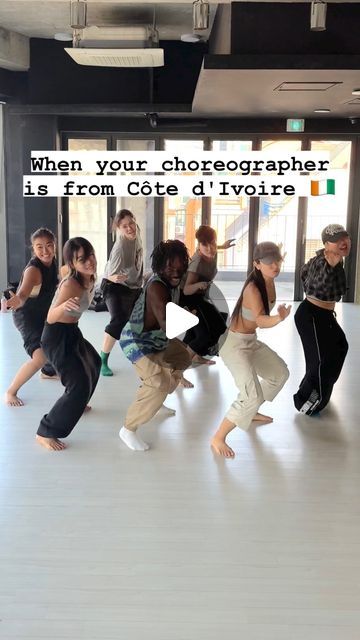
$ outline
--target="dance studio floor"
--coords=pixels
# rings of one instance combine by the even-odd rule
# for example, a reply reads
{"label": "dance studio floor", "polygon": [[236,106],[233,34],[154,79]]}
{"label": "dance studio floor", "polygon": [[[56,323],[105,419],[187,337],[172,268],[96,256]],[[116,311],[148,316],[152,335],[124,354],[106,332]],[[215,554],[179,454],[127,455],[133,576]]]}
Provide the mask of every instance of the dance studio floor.
{"label": "dance studio floor", "polygon": [[[341,378],[335,388],[331,405],[318,419],[297,415],[292,407],[292,395],[303,373],[303,355],[292,317],[274,329],[260,331],[258,335],[283,356],[290,367],[291,378],[272,406],[264,404],[264,411],[273,414],[274,423],[244,432],[236,429],[228,440],[237,453],[234,461],[215,458],[209,447],[209,440],[236,391],[224,365],[191,369],[187,374],[196,386],[194,390],[178,390],[166,402],[178,412],[175,417],[154,420],[140,432],[153,448],[145,453],[132,453],[117,437],[127,407],[137,388],[137,377],[116,344],[111,363],[116,375],[111,379],[101,378],[92,402],[93,411],[83,417],[68,440],[68,450],[52,453],[37,446],[34,436],[39,420],[61,393],[61,383],[33,378],[20,393],[26,404],[23,408],[0,407],[0,567],[0,637],[6,640],[210,640],[237,638],[247,640],[360,640],[360,514],[359,305],[339,305],[338,318],[348,336],[350,349]],[[0,376],[2,393],[25,357],[10,314],[0,314]],[[86,312],[80,323],[85,335],[99,349],[107,313]]]}

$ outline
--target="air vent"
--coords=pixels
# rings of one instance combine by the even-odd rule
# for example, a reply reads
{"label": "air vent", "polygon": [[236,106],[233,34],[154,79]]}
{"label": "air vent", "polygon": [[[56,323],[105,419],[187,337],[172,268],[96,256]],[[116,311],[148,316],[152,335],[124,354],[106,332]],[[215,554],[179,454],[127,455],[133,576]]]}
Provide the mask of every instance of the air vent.
{"label": "air vent", "polygon": [[143,67],[156,67],[164,65],[164,50],[159,48],[137,49],[125,49],[117,48],[113,49],[75,48],[65,48],[65,50],[73,59],[77,64],[90,66],[105,67],[130,67],[134,68]]}
{"label": "air vent", "polygon": [[317,82],[284,82],[274,88],[274,91],[292,91],[322,92],[326,91],[330,89],[335,86],[343,84],[342,82],[326,82],[321,81]]}

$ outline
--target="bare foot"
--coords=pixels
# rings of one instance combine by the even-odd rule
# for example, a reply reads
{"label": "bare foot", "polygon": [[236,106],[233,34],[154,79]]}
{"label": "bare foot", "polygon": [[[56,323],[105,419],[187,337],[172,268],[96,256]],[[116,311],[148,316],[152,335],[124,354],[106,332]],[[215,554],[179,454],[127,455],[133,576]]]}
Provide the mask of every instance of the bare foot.
{"label": "bare foot", "polygon": [[210,360],[197,354],[195,354],[192,358],[192,363],[196,365],[202,365],[200,364],[211,365],[216,364],[216,361],[212,360]]}
{"label": "bare foot", "polygon": [[176,410],[169,407],[163,404],[159,409],[157,412],[157,415],[176,416]]}
{"label": "bare foot", "polygon": [[24,402],[15,394],[9,393],[11,392],[6,392],[4,396],[4,401],[7,406],[24,406]]}
{"label": "bare foot", "polygon": [[264,415],[260,413],[258,413],[253,417],[252,421],[257,422],[264,424],[268,424],[273,422],[273,418],[269,416]]}
{"label": "bare foot", "polygon": [[92,410],[92,407],[90,405],[86,405],[85,410],[84,408],[84,413],[87,413]]}
{"label": "bare foot", "polygon": [[214,437],[211,441],[211,446],[215,453],[221,456],[229,458],[233,458],[235,456],[235,452],[226,444],[225,440],[217,439],[219,438]]}
{"label": "bare foot", "polygon": [[58,380],[60,379],[58,375],[53,375],[51,376],[46,374],[41,371],[40,372],[39,376],[41,379]]}
{"label": "bare foot", "polygon": [[185,388],[194,388],[194,384],[183,376],[180,378],[179,385]]}
{"label": "bare foot", "polygon": [[54,450],[58,451],[62,450],[66,448],[66,445],[61,441],[55,438],[47,438],[37,435],[36,434],[36,439],[39,444],[45,448],[49,450]]}

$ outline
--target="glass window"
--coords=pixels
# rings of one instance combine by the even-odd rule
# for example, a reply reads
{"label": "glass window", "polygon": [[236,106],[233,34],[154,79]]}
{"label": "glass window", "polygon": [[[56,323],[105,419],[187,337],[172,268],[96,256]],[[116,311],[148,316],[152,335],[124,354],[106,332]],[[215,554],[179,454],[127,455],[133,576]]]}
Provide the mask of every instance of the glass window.
{"label": "glass window", "polygon": [[[190,256],[194,253],[196,245],[195,232],[201,222],[202,202],[202,198],[192,198],[184,196],[169,196],[164,198],[164,222],[163,235],[164,239],[178,239],[185,243],[188,249]],[[165,140],[164,150],[175,154],[178,153],[203,150],[203,140]],[[192,172],[184,173],[177,175],[192,175]]]}
{"label": "glass window", "polygon": [[[284,300],[293,300],[294,296],[294,277],[296,262],[297,223],[298,213],[298,197],[281,195],[283,196],[269,196],[260,198],[259,207],[258,242],[271,241],[281,246],[282,250],[286,255],[282,266],[282,270],[276,281],[277,291],[278,298]],[[273,151],[276,153],[294,153],[301,150],[301,140],[270,140],[262,142],[262,150]]]}
{"label": "glass window", "polygon": [[[154,243],[154,197],[132,197],[124,196],[117,198],[116,207],[117,210],[125,208],[130,210],[135,216],[141,231],[141,235],[144,251],[144,262],[146,270],[150,268],[150,255],[153,249]],[[116,151],[131,151],[135,152],[144,151],[151,151],[155,150],[155,144],[154,140],[138,139],[140,140],[117,140],[116,147]]]}
{"label": "glass window", "polygon": [[[108,231],[107,214],[107,198],[101,197],[80,197],[82,198],[68,197],[69,221],[69,237],[80,236],[84,237],[90,241],[95,250],[98,266],[98,274],[101,275],[107,260],[107,235]],[[106,151],[107,147],[107,141],[103,139],[68,139],[68,151]],[[71,175],[79,175],[80,172],[72,172]],[[90,175],[85,172],[81,172],[82,175]]]}
{"label": "glass window", "polygon": [[[211,226],[216,229],[219,245],[223,244],[227,239],[236,238],[236,243],[234,247],[224,251],[220,251],[218,255],[218,267],[219,271],[231,272],[240,271],[246,274],[248,265],[249,209],[250,200],[248,197],[222,198],[220,197],[211,199]],[[231,152],[236,160],[238,153],[252,151],[252,142],[234,140],[230,141],[224,140],[214,140],[212,144],[212,148],[214,152]],[[229,175],[229,171],[223,174]]]}
{"label": "glass window", "polygon": [[[311,142],[311,151],[328,151],[331,164],[331,177],[335,177],[335,195],[324,195],[317,197],[308,197],[308,203],[305,248],[305,262],[314,256],[314,252],[323,246],[321,239],[321,231],[327,224],[336,223],[346,226],[348,201],[350,159],[351,155],[351,141],[320,140]],[[318,174],[311,174],[312,179],[324,179],[324,174],[320,173]]]}

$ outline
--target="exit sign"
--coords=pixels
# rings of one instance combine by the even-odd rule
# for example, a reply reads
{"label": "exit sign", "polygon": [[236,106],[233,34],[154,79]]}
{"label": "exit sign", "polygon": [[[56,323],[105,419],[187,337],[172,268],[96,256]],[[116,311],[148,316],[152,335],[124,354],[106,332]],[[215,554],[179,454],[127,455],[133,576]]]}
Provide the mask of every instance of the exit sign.
{"label": "exit sign", "polygon": [[303,132],[305,123],[304,119],[287,119],[286,124],[286,131],[289,132]]}

